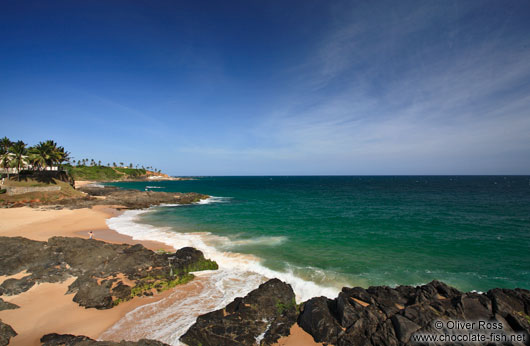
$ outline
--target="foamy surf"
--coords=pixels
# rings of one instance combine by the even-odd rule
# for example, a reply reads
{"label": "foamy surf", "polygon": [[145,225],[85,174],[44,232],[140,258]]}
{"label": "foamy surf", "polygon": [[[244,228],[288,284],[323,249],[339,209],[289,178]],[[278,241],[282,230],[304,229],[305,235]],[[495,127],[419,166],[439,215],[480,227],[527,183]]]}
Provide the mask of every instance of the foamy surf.
{"label": "foamy surf", "polygon": [[[237,297],[243,296],[270,278],[275,277],[292,285],[298,303],[315,296],[335,297],[341,287],[325,287],[301,278],[295,274],[296,268],[288,267],[286,273],[272,270],[262,265],[260,259],[255,256],[226,251],[222,249],[248,245],[274,246],[285,241],[285,237],[263,237],[252,239],[235,240],[205,232],[192,232],[186,233],[176,232],[170,227],[157,227],[137,222],[140,215],[151,210],[130,210],[119,216],[106,220],[109,228],[138,240],[150,240],[162,242],[177,249],[188,246],[201,250],[206,258],[214,259],[219,265],[218,271],[196,273],[197,279],[178,289],[169,296],[158,302],[142,306],[130,312],[100,337],[113,340],[151,338],[175,345],[180,345],[178,339],[194,323],[197,316],[223,307]],[[196,204],[222,203],[227,198],[211,197]]]}
{"label": "foamy surf", "polygon": [[212,196],[207,197],[209,198],[202,199],[198,202],[194,203],[202,205],[204,204],[219,203],[226,203],[230,201],[231,199],[231,197],[226,197]]}
{"label": "foamy surf", "polygon": [[281,236],[275,236],[271,237],[259,237],[248,239],[240,239],[230,240],[226,241],[223,247],[230,248],[241,246],[252,246],[256,245],[263,246],[274,246],[279,245],[283,243],[287,240],[287,237]]}

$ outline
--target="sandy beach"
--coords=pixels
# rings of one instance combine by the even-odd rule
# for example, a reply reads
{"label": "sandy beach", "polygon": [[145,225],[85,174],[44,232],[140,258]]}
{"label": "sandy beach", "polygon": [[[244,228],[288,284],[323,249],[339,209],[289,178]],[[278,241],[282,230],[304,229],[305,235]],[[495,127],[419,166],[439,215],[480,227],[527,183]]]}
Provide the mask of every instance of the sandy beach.
{"label": "sandy beach", "polygon": [[[14,328],[18,335],[11,340],[10,345],[31,346],[40,344],[39,340],[44,335],[50,333],[60,333],[82,335],[97,339],[110,327],[131,311],[142,305],[158,301],[171,295],[177,290],[182,290],[185,296],[194,285],[186,285],[166,291],[152,297],[137,297],[108,310],[86,309],[72,301],[73,294],[66,295],[67,288],[76,279],[72,277],[63,283],[39,283],[27,291],[15,296],[2,296],[3,300],[19,305],[19,309],[0,311],[0,319]],[[35,240],[44,241],[53,236],[77,237],[88,238],[91,230],[96,239],[114,243],[141,244],[152,250],[163,249],[169,251],[175,251],[171,246],[155,241],[137,241],[128,236],[115,232],[107,227],[106,219],[120,215],[119,206],[96,206],[92,208],[55,210],[55,209],[21,207],[23,208],[0,209],[0,236],[16,237],[20,236]],[[291,335],[280,339],[278,344],[283,346],[316,345],[309,334],[305,333],[297,324],[291,328]],[[0,284],[10,278],[20,278],[26,276],[25,271],[11,276],[0,276]]]}
{"label": "sandy beach", "polygon": [[[153,297],[137,297],[108,310],[86,309],[72,301],[73,294],[65,295],[67,288],[76,278],[71,278],[61,283],[44,283],[36,285],[27,291],[15,296],[2,296],[3,300],[19,305],[20,309],[0,311],[0,319],[14,328],[18,335],[11,340],[10,345],[40,345],[39,338],[48,333],[65,333],[88,336],[95,339],[102,333],[130,311],[141,305],[159,300],[170,294],[171,290],[164,292]],[[0,236],[19,236],[42,241],[54,236],[80,237],[88,238],[88,232],[93,231],[95,238],[109,242],[133,244],[140,243],[153,250],[164,249],[169,251],[174,249],[160,242],[133,241],[131,237],[126,236],[109,229],[104,221],[108,218],[119,215],[120,211],[109,206],[97,206],[91,209],[62,210],[36,209],[27,207],[6,209],[0,209]],[[24,277],[24,272],[11,276],[0,276],[0,283],[10,278],[17,278]]]}

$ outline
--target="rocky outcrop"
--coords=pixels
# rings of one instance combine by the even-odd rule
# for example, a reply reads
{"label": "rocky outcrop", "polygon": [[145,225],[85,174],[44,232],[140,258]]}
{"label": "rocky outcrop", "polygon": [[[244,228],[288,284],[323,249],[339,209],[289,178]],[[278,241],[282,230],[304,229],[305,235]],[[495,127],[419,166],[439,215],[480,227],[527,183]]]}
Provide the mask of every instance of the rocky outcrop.
{"label": "rocky outcrop", "polygon": [[[56,209],[69,208],[69,209],[88,208],[97,205],[118,205],[123,208],[136,209],[141,209],[162,204],[191,204],[210,197],[207,195],[196,193],[173,193],[156,191],[123,190],[116,187],[106,186],[88,186],[80,187],[77,191],[71,190],[80,196],[58,196],[48,199],[31,198],[12,201],[0,201],[0,206],[11,207],[17,207],[28,206],[33,207],[52,206]],[[61,189],[55,186],[49,187],[38,188],[39,191],[43,189],[48,191]],[[85,192],[85,195],[80,194],[78,191]],[[28,192],[27,188],[23,188],[24,192]]]}
{"label": "rocky outcrop", "polygon": [[[415,343],[413,336],[421,334],[440,334],[467,333],[472,330],[456,330],[447,325],[447,321],[497,321],[502,323],[502,330],[496,329],[495,333],[526,333],[526,346],[530,343],[529,337],[530,327],[530,291],[521,289],[493,289],[485,294],[471,293],[463,293],[438,281],[434,281],[426,285],[417,287],[403,286],[396,287],[344,288],[337,298],[333,300],[322,297],[313,298],[302,304],[301,311],[298,321],[299,325],[317,341],[335,345],[407,345]],[[485,331],[477,324],[473,326],[475,332]],[[435,321],[444,321],[440,329],[436,328]]]}
{"label": "rocky outcrop", "polygon": [[19,306],[15,304],[13,304],[9,302],[7,302],[0,298],[0,311],[7,310],[15,309],[19,308]]}
{"label": "rocky outcrop", "polygon": [[42,346],[170,346],[166,344],[159,341],[146,339],[142,339],[136,342],[128,341],[115,342],[109,341],[97,341],[85,336],[76,336],[68,334],[54,334],[48,334],[42,337],[41,340]]}
{"label": "rocky outcrop", "polygon": [[191,280],[193,276],[190,271],[217,269],[217,264],[204,258],[201,251],[191,248],[183,248],[173,253],[156,253],[140,245],[112,244],[101,241],[77,238],[56,237],[50,238],[47,242],[30,240],[22,237],[0,237],[0,275],[12,275],[26,270],[28,275],[20,279],[9,279],[0,284],[0,295],[14,295],[26,291],[38,282],[61,282],[70,277],[78,277],[69,287],[68,292],[75,293],[73,300],[82,306],[89,308],[106,309],[138,295],[151,295],[157,291],[161,291]]}
{"label": "rocky outcrop", "polygon": [[70,208],[79,208],[90,207],[96,205],[118,205],[132,209],[140,209],[162,204],[191,204],[207,198],[210,196],[196,193],[173,193],[153,191],[124,190],[109,186],[99,187],[88,186],[77,189],[88,194],[84,198],[62,199],[56,204]]}
{"label": "rocky outcrop", "polygon": [[0,346],[6,346],[8,345],[11,338],[17,335],[17,334],[13,329],[12,327],[4,323],[0,320]]}
{"label": "rocky outcrop", "polygon": [[273,279],[263,284],[243,298],[237,298],[223,309],[215,311],[199,316],[196,323],[179,339],[190,346],[200,345],[204,346],[241,345],[271,345],[281,337],[289,334],[290,327],[295,323],[298,312],[293,291],[291,286],[277,279]]}

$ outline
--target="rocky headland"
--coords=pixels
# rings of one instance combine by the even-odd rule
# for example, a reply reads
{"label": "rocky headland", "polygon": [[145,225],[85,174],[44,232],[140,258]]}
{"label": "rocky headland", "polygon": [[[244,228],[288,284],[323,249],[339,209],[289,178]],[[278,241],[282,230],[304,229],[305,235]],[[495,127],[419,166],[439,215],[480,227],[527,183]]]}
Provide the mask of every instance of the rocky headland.
{"label": "rocky headland", "polygon": [[163,204],[191,204],[210,197],[207,195],[191,192],[192,193],[175,193],[155,191],[149,191],[127,190],[111,186],[93,186],[89,185],[78,189],[86,194],[85,198],[79,199],[63,200],[60,204],[66,207],[75,208],[89,207],[95,205],[119,205],[131,209],[140,209]]}
{"label": "rocky headland", "polygon": [[[416,342],[413,337],[418,334],[493,333],[508,335],[519,334],[522,342],[506,342],[502,345],[530,345],[530,291],[522,289],[493,289],[484,294],[461,292],[443,283],[435,281],[423,286],[400,286],[393,288],[382,286],[363,288],[344,288],[335,299],[320,297],[313,298],[299,305],[294,304],[294,294],[290,286],[274,278],[243,298],[238,298],[223,309],[199,316],[195,324],[181,337],[181,341],[191,346],[238,345],[272,345],[281,337],[287,335],[291,326],[297,323],[318,342],[331,345],[398,345],[429,344],[425,342]],[[455,330],[447,321],[483,321],[491,323],[488,330],[476,323],[472,328]],[[442,328],[435,328],[435,321],[445,321]],[[443,345],[460,345],[464,343],[450,342]],[[485,342],[477,344],[492,345],[496,343]]]}
{"label": "rocky headland", "polygon": [[35,207],[50,206],[54,208],[67,208],[71,209],[88,208],[98,205],[111,205],[118,206],[122,209],[141,209],[162,204],[191,204],[210,197],[207,195],[196,193],[174,193],[154,191],[125,190],[110,186],[87,185],[79,188],[75,191],[83,193],[74,197],[66,197],[53,199],[49,199],[29,197],[25,199],[18,197],[16,201],[12,201],[6,200],[1,203],[6,207],[19,207],[26,206]]}

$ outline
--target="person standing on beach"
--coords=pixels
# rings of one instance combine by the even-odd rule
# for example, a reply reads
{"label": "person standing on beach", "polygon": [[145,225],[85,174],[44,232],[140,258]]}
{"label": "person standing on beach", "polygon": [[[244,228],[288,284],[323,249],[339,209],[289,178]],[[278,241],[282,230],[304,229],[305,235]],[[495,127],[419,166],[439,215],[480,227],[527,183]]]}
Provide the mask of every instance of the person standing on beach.
{"label": "person standing on beach", "polygon": [[93,239],[93,232],[91,231],[89,231],[89,239]]}

